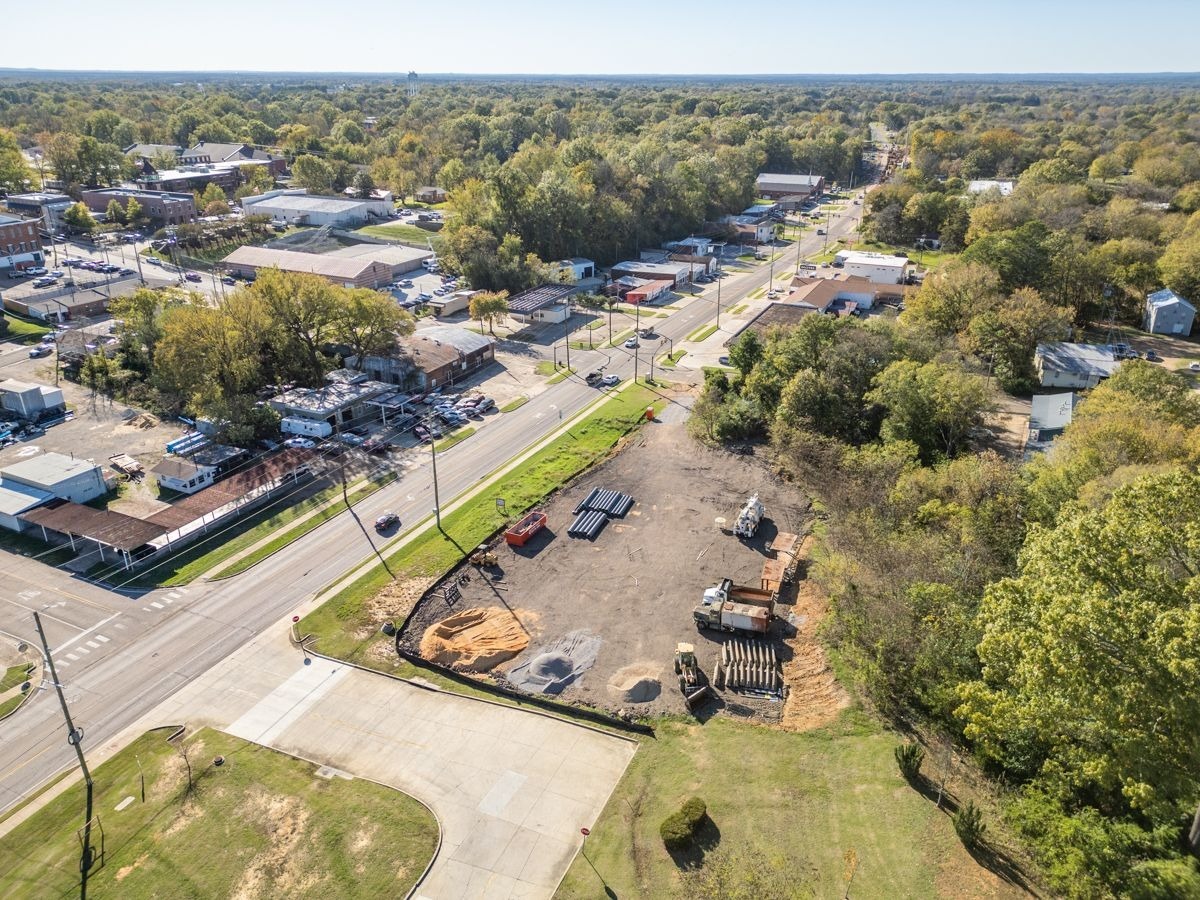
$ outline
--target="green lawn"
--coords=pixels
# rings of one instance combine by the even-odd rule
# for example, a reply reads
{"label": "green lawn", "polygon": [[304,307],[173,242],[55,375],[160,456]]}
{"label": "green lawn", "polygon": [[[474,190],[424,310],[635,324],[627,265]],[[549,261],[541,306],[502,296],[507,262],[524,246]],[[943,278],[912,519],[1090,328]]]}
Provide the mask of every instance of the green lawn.
{"label": "green lawn", "polygon": [[[542,501],[569,480],[605,456],[620,437],[642,423],[647,405],[662,406],[657,393],[640,386],[631,386],[611,397],[564,434],[501,478],[499,482],[442,518],[442,531],[430,528],[388,557],[388,566],[398,582],[436,577],[459,563],[465,550],[476,547],[506,523]],[[383,639],[378,633],[380,612],[366,603],[393,579],[380,564],[335,595],[301,622],[300,631],[318,637],[317,650],[336,657],[379,667],[381,656],[368,654],[373,643]],[[505,513],[501,513],[494,502],[497,497],[505,499]]]}
{"label": "green lawn", "polygon": [[685,340],[695,342],[702,341],[709,337],[717,331],[717,327],[714,323],[700,328],[690,334]]}
{"label": "green lawn", "polygon": [[441,239],[438,233],[426,230],[412,224],[396,224],[394,225],[372,225],[357,229],[356,233],[387,240],[391,240],[418,244],[424,248],[431,240],[436,251]]}
{"label": "green lawn", "polygon": [[735,315],[739,314],[743,312],[748,308],[748,304],[742,303],[727,311],[727,313],[731,315]]}
{"label": "green lawn", "polygon": [[511,412],[519,408],[529,401],[529,396],[521,395],[500,408],[500,412],[503,413]]}
{"label": "green lawn", "polygon": [[679,349],[664,357],[659,361],[659,365],[664,368],[674,368],[677,364],[686,354],[687,350]]}
{"label": "green lawn", "polygon": [[631,328],[627,328],[617,333],[605,346],[612,348],[616,347],[635,334],[635,329]]}
{"label": "green lawn", "polygon": [[556,374],[547,379],[547,384],[551,385],[560,383],[576,371],[572,368],[566,368],[560,367]]}
{"label": "green lawn", "polygon": [[437,442],[435,446],[437,452],[441,452],[449,449],[466,439],[475,433],[476,429],[472,426],[466,426],[454,432],[442,440]]}
{"label": "green lawn", "polygon": [[556,367],[552,361],[546,360],[538,362],[535,367],[536,374],[544,376],[555,375]]}
{"label": "green lawn", "polygon": [[[900,739],[855,709],[824,730],[796,734],[716,716],[701,725],[686,719],[659,720],[653,740],[644,741],[587,840],[588,862],[578,855],[555,897],[588,898],[603,896],[601,877],[618,897],[681,897],[681,869],[664,848],[657,829],[664,818],[694,794],[705,801],[714,828],[707,831],[719,849],[744,858],[756,851],[780,862],[789,896],[843,897],[846,852],[853,850],[859,863],[850,895],[856,898],[936,897],[935,879],[942,863],[953,861],[955,870],[979,871],[955,837],[950,819],[900,777],[892,753]],[[964,889],[959,896],[976,896]]]}
{"label": "green lawn", "polygon": [[[239,552],[272,535],[301,516],[340,496],[342,489],[340,483],[323,489],[304,500],[281,509],[275,506],[269,506],[250,515],[227,530],[220,530],[190,546],[179,554],[162,561],[134,579],[133,583],[143,586],[172,587],[186,584],[215,568]],[[303,532],[298,532],[290,540],[296,540]]]}
{"label": "green lawn", "polygon": [[21,664],[16,666],[8,667],[0,680],[0,692],[5,691],[22,683],[27,680],[28,674],[33,667],[28,664]]}
{"label": "green lawn", "polygon": [[44,335],[51,331],[48,327],[25,319],[19,318],[11,314],[4,314],[3,317],[9,328],[2,339],[16,343],[29,344],[38,343]]}
{"label": "green lawn", "polygon": [[[195,785],[189,795],[182,757],[165,740],[168,729],[148,732],[95,771],[95,811],[103,832],[103,855],[94,861],[87,883],[89,895],[98,898],[203,898],[244,896],[319,896],[323,898],[403,897],[423,871],[436,848],[438,827],[430,811],[407,795],[366,781],[318,777],[314,765],[209,729],[200,731],[186,741]],[[9,899],[80,896],[80,829],[84,806],[84,787],[77,783],[0,841],[0,894]],[[92,828],[92,846],[99,846],[99,829]],[[144,803],[138,764],[145,775]],[[225,758],[222,766],[212,764],[218,754]],[[115,808],[127,798],[133,800],[120,811]]]}
{"label": "green lawn", "polygon": [[215,572],[214,577],[227,578],[245,571],[321,525],[395,480],[397,476],[395,472],[386,472],[380,478],[361,481],[347,489],[349,504],[341,498],[306,518],[291,528],[281,531],[271,540],[266,542],[230,565]]}

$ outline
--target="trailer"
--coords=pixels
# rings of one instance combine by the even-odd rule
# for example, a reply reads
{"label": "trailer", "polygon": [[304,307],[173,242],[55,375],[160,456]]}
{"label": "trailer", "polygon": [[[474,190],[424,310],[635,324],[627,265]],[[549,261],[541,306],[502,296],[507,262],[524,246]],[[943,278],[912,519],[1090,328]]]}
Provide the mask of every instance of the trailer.
{"label": "trailer", "polygon": [[110,462],[113,467],[123,474],[132,479],[138,479],[144,475],[144,469],[141,463],[127,454],[118,454],[110,457]]}
{"label": "trailer", "polygon": [[769,629],[777,596],[774,592],[748,586],[734,585],[730,579],[724,579],[719,585],[706,589],[702,601],[693,611],[693,618],[698,628],[704,630],[712,628],[731,632],[738,631],[754,634],[765,634]]}
{"label": "trailer", "polygon": [[535,510],[528,513],[516,523],[504,532],[504,539],[509,546],[522,547],[548,523],[548,516],[540,510]]}

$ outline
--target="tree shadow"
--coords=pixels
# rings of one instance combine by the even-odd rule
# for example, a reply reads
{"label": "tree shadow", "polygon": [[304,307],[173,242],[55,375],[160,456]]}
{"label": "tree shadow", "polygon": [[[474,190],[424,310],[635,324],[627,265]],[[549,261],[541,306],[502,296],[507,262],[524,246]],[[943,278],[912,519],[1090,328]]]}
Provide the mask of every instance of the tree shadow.
{"label": "tree shadow", "polygon": [[667,850],[678,869],[683,871],[702,868],[706,854],[716,849],[720,842],[721,833],[717,825],[706,813],[704,819],[697,830],[689,847],[684,850]]}

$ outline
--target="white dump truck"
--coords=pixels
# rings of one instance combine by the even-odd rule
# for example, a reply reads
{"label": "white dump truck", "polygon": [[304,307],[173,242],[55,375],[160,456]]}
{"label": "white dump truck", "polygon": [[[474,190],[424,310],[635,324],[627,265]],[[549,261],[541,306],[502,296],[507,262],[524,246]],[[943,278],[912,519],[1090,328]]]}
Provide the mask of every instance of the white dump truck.
{"label": "white dump truck", "polygon": [[716,629],[727,631],[740,631],[755,634],[763,634],[768,632],[773,615],[776,596],[773,592],[752,587],[733,584],[730,579],[723,579],[719,585],[706,589],[701,603],[693,609],[693,618],[699,630]]}

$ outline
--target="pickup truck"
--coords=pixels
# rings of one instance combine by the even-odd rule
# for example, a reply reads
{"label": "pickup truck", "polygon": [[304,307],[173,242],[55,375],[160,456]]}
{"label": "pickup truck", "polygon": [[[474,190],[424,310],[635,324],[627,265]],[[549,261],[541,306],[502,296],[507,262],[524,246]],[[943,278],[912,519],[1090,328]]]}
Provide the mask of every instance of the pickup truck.
{"label": "pickup truck", "polygon": [[730,579],[723,579],[719,585],[706,589],[702,601],[693,611],[693,618],[700,631],[712,628],[730,632],[739,631],[755,634],[766,634],[773,616],[776,593],[748,586],[734,585]]}

